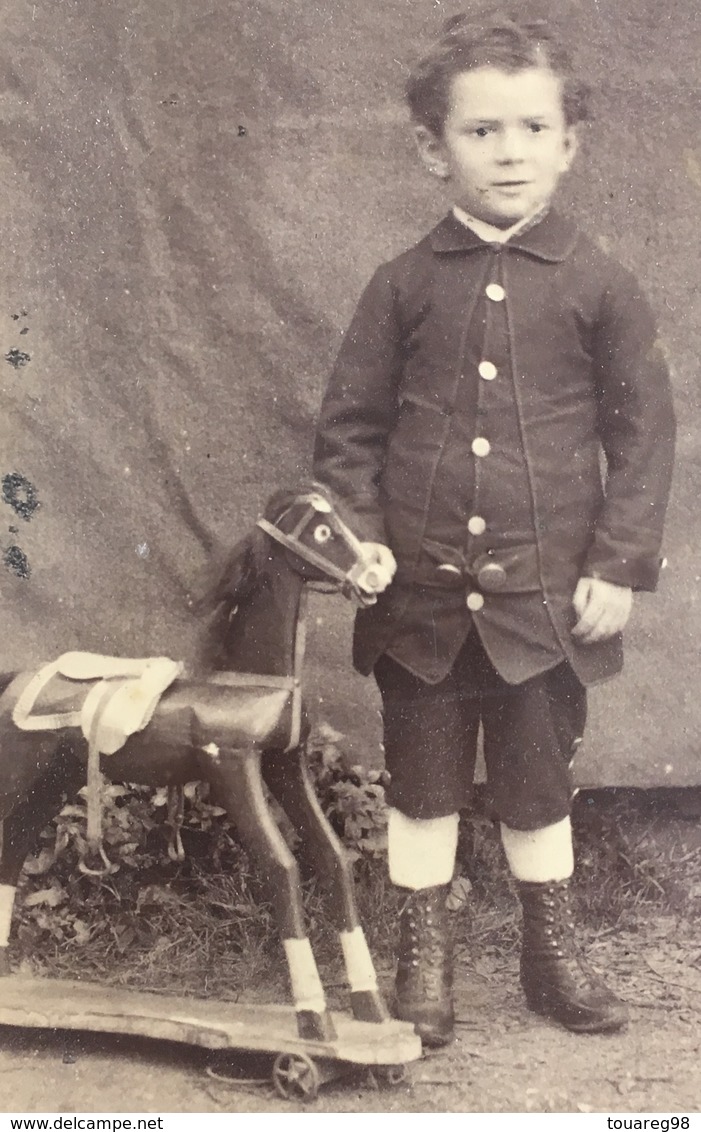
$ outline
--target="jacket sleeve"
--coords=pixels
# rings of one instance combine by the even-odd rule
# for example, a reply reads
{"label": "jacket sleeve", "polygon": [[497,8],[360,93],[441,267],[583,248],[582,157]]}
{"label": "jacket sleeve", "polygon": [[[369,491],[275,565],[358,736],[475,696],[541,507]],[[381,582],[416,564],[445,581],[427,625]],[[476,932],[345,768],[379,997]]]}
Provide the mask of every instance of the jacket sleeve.
{"label": "jacket sleeve", "polygon": [[363,294],[339,352],[322,405],[315,442],[314,477],[328,487],[345,505],[358,536],[369,541],[387,542],[382,508],[379,499],[379,486],[388,440],[398,414],[398,385],[403,363],[402,335],[397,311],[396,292],[386,266],[376,272]]}
{"label": "jacket sleeve", "polygon": [[596,329],[595,355],[598,407],[598,429],[606,459],[605,500],[582,573],[634,589],[654,591],[658,581],[663,524],[671,485],[675,435],[675,421],[668,370],[664,352],[657,335],[654,317],[633,276],[622,268],[604,296]]}

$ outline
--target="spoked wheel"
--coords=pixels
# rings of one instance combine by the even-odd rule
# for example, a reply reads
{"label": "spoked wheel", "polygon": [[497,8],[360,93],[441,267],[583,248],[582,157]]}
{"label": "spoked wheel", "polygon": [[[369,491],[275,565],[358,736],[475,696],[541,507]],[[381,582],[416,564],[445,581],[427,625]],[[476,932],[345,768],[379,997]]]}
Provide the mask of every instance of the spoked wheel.
{"label": "spoked wheel", "polygon": [[288,1100],[314,1100],[317,1096],[321,1080],[319,1071],[314,1061],[303,1053],[280,1053],[276,1059],[272,1071],[272,1080],[279,1095]]}

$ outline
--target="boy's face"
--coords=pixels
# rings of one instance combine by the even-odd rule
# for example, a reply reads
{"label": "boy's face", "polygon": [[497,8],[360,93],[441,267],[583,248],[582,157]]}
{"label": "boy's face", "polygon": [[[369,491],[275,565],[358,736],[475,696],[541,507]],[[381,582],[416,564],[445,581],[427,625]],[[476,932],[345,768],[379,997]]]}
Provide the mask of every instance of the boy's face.
{"label": "boy's face", "polygon": [[454,203],[476,218],[501,227],[509,227],[537,212],[549,202],[563,173],[569,169],[576,149],[575,129],[567,126],[564,114],[561,80],[548,68],[534,67],[509,73],[496,67],[485,66],[457,74],[452,82],[450,106],[442,136],[438,138],[422,126],[417,129],[417,139],[422,158],[432,171],[452,182]]}

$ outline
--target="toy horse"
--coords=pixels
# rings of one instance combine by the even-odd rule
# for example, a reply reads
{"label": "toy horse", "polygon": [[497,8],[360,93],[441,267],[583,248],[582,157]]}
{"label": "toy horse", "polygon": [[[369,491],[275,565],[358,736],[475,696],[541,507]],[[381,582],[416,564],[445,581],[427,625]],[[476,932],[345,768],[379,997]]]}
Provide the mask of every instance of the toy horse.
{"label": "toy horse", "polygon": [[[0,973],[9,974],[7,942],[15,888],[23,862],[45,824],[61,811],[63,793],[85,785],[87,759],[111,781],[171,786],[204,779],[235,825],[241,840],[265,875],[287,959],[300,1037],[330,1041],[335,1032],[305,926],[298,867],[267,804],[264,782],[285,811],[322,876],[331,886],[334,919],[339,932],[350,987],[352,1015],[359,1020],[381,1022],[388,1018],[356,909],[350,861],[318,803],[304,762],[303,741],[308,730],[301,689],[307,583],[326,583],[361,601],[372,601],[372,583],[360,544],[326,496],[315,490],[295,495],[279,493],[272,498],[253,532],[234,548],[208,600],[210,622],[205,639],[208,661],[202,674],[166,676],[166,688],[150,707],[146,726],[123,736],[120,748],[100,759],[100,751],[111,750],[96,738],[105,706],[130,696],[130,685],[82,678],[104,676],[106,659],[75,653],[39,671],[0,677],[0,817],[4,822],[0,877]],[[93,703],[92,722],[82,728],[89,696]],[[88,835],[95,849],[100,843],[94,829]],[[135,662],[124,662],[127,675]]]}

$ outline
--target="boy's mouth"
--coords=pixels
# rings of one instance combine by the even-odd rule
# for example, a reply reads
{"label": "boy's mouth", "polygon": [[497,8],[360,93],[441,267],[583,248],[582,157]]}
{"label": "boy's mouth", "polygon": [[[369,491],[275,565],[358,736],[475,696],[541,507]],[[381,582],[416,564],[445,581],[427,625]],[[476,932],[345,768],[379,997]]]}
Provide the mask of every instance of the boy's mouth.
{"label": "boy's mouth", "polygon": [[499,182],[493,183],[492,192],[505,198],[512,198],[521,197],[524,192],[530,187],[530,183],[526,181],[509,181],[507,182]]}

